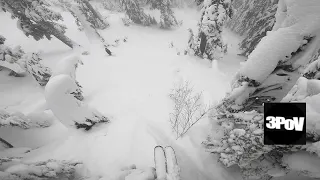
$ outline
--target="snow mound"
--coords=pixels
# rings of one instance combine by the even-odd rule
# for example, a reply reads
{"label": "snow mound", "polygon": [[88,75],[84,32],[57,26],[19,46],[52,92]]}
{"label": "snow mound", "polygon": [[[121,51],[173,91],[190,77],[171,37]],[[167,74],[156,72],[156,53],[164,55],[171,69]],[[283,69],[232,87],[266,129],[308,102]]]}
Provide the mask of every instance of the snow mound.
{"label": "snow mound", "polygon": [[76,92],[78,87],[74,80],[68,75],[61,74],[51,78],[47,85],[45,89],[45,96],[48,106],[52,111],[53,113],[65,126],[70,127],[84,128],[88,130],[97,123],[104,122],[109,122],[109,120],[99,112],[91,107],[75,98],[72,93]]}
{"label": "snow mound", "polygon": [[301,172],[304,174],[310,176],[308,177],[319,178],[320,176],[320,169],[319,171],[320,164],[320,160],[318,157],[307,152],[298,152],[290,155],[284,155],[283,159],[282,157],[283,163],[284,163],[292,170]]}
{"label": "snow mound", "polygon": [[53,69],[52,72],[52,77],[62,74],[65,74],[70,75],[71,78],[75,80],[76,78],[76,68],[78,67],[78,63],[79,64],[83,65],[83,62],[81,57],[80,56],[80,55],[73,54],[59,61]]}

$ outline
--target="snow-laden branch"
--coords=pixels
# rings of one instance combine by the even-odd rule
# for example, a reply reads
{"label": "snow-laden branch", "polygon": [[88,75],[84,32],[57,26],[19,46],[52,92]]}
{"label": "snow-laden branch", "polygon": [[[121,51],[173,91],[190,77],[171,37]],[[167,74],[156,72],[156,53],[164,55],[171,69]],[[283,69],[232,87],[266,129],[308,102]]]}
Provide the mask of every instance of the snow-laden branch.
{"label": "snow-laden branch", "polygon": [[53,180],[70,179],[74,179],[77,166],[81,165],[81,163],[68,161],[50,160],[40,162],[32,163],[26,163],[10,158],[0,158],[0,166],[6,164],[16,161],[12,165],[0,172],[0,179],[11,180],[46,180],[50,179]]}
{"label": "snow-laden branch", "polygon": [[45,86],[49,80],[51,76],[51,69],[45,66],[41,63],[42,58],[40,57],[40,53],[28,53],[23,56],[21,60],[21,66],[25,68],[28,73],[32,75],[32,76],[41,86]]}
{"label": "snow-laden branch", "polygon": [[5,67],[9,69],[15,73],[15,75],[22,74],[25,72],[27,71],[19,65],[20,61],[20,60],[24,54],[24,52],[19,45],[14,48],[11,48],[5,44],[6,38],[0,35],[0,66]]}
{"label": "snow-laden branch", "polygon": [[12,0],[0,0],[0,6],[5,12],[9,12],[13,18],[18,18],[17,24],[18,28],[27,36],[31,35],[37,41],[41,39],[46,38],[51,41],[52,35],[58,39],[71,48],[78,47],[80,46],[67,37],[65,34],[67,27],[64,25],[57,22],[63,19],[60,13],[52,11],[50,8],[50,4],[46,1],[40,0],[35,0],[31,1],[25,0],[18,1]]}
{"label": "snow-laden branch", "polygon": [[41,121],[33,119],[19,112],[13,112],[15,113],[8,112],[3,109],[0,109],[0,127],[9,127],[7,126],[14,127],[18,127],[23,129],[38,128],[43,128],[48,127],[52,124],[51,120],[49,120],[45,118],[41,119]]}

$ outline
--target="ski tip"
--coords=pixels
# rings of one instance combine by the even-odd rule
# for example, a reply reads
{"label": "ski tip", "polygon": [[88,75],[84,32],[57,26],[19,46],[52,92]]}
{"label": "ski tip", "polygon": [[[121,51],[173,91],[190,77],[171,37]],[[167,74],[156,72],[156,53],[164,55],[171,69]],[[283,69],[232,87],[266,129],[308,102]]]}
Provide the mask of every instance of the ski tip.
{"label": "ski tip", "polygon": [[174,148],[171,146],[166,146],[165,149],[168,150],[173,150],[171,151],[175,152]]}
{"label": "ski tip", "polygon": [[160,145],[156,145],[158,146],[155,146],[155,148],[164,148]]}

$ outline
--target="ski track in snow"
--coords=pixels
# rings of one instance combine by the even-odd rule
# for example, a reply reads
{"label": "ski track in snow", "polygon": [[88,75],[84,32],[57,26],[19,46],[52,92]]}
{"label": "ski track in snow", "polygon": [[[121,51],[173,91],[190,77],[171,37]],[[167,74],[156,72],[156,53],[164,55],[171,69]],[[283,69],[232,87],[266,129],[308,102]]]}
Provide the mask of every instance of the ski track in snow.
{"label": "ski track in snow", "polygon": [[[30,130],[34,134],[28,136],[26,132],[16,132],[15,136],[6,129],[0,131],[0,136],[9,141],[15,141],[17,147],[23,147],[28,145],[28,138],[38,135],[37,141],[32,143],[32,148],[37,148],[46,144],[48,145],[35,150],[27,155],[24,160],[28,162],[52,158],[61,159],[73,159],[83,161],[92,174],[108,177],[113,175],[123,166],[134,164],[139,168],[154,167],[153,148],[157,145],[166,146],[170,145],[175,149],[181,170],[182,179],[186,180],[227,179],[225,180],[239,179],[239,174],[235,174],[216,163],[213,156],[205,152],[200,145],[209,129],[208,120],[204,119],[192,128],[182,140],[176,140],[170,129],[169,114],[172,110],[172,103],[168,96],[175,82],[190,81],[196,92],[203,92],[204,102],[211,103],[222,98],[229,87],[229,82],[235,70],[240,68],[236,51],[238,39],[229,33],[225,33],[226,40],[231,46],[228,54],[222,62],[215,63],[210,69],[207,62],[193,57],[177,55],[176,48],[181,51],[186,47],[188,34],[187,29],[191,26],[196,31],[196,23],[199,15],[193,10],[178,10],[176,19],[184,19],[184,25],[177,30],[167,31],[153,27],[123,26],[117,14],[109,14],[110,28],[100,31],[107,41],[111,42],[117,38],[128,37],[128,43],[121,42],[119,47],[109,48],[116,55],[109,57],[100,44],[90,44],[86,37],[84,32],[79,32],[70,14],[64,13],[64,18],[68,25],[67,35],[90,51],[90,55],[82,56],[84,65],[80,65],[77,71],[77,79],[83,87],[85,101],[105,115],[111,117],[111,123],[97,128],[89,133],[79,132],[75,134],[70,133],[58,122],[48,129],[45,134],[40,130]],[[27,114],[34,111],[42,111],[47,110],[43,95],[43,88],[39,88],[36,83],[31,83],[33,78],[19,79],[5,76],[8,71],[1,71],[0,76],[0,83],[5,82],[6,86],[0,86],[0,99],[5,96],[5,101],[0,103],[0,107],[7,107],[13,110],[18,110]],[[15,22],[10,19],[8,15],[0,14],[0,21],[8,22],[8,29],[0,29],[0,33],[6,36],[10,44],[21,44],[26,51],[43,50],[44,64],[52,68],[60,59],[73,52],[55,38],[51,41],[43,40],[37,42],[31,39],[27,39],[20,31],[15,29]],[[172,40],[175,48],[169,48],[169,44]]]}

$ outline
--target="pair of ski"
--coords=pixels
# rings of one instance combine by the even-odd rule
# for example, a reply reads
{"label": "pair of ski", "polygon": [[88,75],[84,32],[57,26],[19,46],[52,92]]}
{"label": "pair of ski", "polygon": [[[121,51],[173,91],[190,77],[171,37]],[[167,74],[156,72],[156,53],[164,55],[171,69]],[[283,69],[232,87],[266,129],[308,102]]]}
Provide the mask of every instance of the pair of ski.
{"label": "pair of ski", "polygon": [[176,156],[174,149],[170,146],[168,146],[164,148],[161,146],[156,146],[154,149],[154,157],[157,180],[181,180],[180,177],[180,168],[179,168]]}

